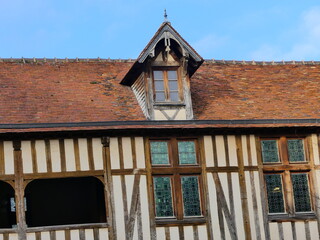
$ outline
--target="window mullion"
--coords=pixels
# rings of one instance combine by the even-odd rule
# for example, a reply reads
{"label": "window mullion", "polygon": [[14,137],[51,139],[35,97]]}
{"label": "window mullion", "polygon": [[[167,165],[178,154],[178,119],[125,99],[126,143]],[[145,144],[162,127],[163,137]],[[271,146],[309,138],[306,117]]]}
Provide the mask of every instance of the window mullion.
{"label": "window mullion", "polygon": [[280,161],[283,163],[281,164],[288,165],[289,163],[288,151],[286,137],[281,137],[279,141],[279,145]]}
{"label": "window mullion", "polygon": [[287,208],[287,211],[289,215],[293,215],[294,213],[294,206],[293,191],[291,178],[290,171],[285,171],[284,174],[284,184],[285,200]]}
{"label": "window mullion", "polygon": [[182,191],[181,180],[181,176],[178,174],[174,174],[174,186],[176,206],[176,210],[177,218],[178,220],[182,220],[184,216],[183,211],[183,206]]}
{"label": "window mullion", "polygon": [[169,101],[170,100],[169,91],[169,86],[168,75],[167,71],[163,71],[164,80],[164,84],[165,96],[166,101]]}

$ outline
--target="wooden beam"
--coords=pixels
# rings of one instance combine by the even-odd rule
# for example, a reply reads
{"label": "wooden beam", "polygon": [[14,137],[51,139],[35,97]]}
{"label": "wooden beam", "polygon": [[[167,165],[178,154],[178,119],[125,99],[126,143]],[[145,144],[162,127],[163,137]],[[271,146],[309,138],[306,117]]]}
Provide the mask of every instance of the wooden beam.
{"label": "wooden beam", "polygon": [[136,174],[134,178],[132,195],[131,202],[130,212],[126,223],[128,232],[128,240],[129,240],[133,239],[134,227],[138,209],[138,204],[140,200],[140,175]]}
{"label": "wooden beam", "polygon": [[107,211],[107,217],[108,223],[110,227],[108,228],[109,234],[109,239],[112,240],[116,240],[117,238],[117,234],[115,216],[115,208],[114,197],[112,180],[111,169],[110,148],[110,138],[108,137],[104,137],[100,140],[103,146],[103,155],[104,173],[105,187],[105,191],[107,199],[106,209]]}
{"label": "wooden beam", "polygon": [[259,137],[255,137],[256,148],[258,165],[259,170],[260,190],[261,204],[262,208],[263,222],[265,237],[266,239],[270,239],[270,230],[268,220],[268,214],[267,205],[268,203],[266,194],[267,194],[266,186],[265,185],[264,181],[263,166],[262,159],[261,146]]}
{"label": "wooden beam", "polygon": [[[202,174],[201,174],[203,186],[202,191],[204,196],[203,199],[202,208],[205,208],[205,211],[203,211],[207,221],[206,220],[207,235],[209,240],[212,240],[213,238],[212,219],[210,207],[210,201],[208,189],[207,176],[208,176],[206,170],[206,159],[205,152],[204,139],[203,136],[199,142],[199,146],[200,152],[199,150],[200,161],[202,169]],[[196,227],[197,228],[193,228],[196,232],[195,236],[198,236],[198,228]]]}
{"label": "wooden beam", "polygon": [[[256,233],[256,237],[257,239],[261,239],[262,238],[261,233],[260,225],[259,212],[257,200],[257,193],[256,186],[257,186],[255,182],[254,173],[255,172],[251,171],[249,172],[250,178],[250,182],[252,197],[252,204],[254,217],[254,221]],[[247,144],[248,162],[251,167],[252,164],[252,155],[251,148],[250,135],[247,135],[246,138]]]}
{"label": "wooden beam", "polygon": [[0,175],[4,175],[5,173],[5,161],[4,157],[5,159],[4,150],[4,142],[2,141],[0,141]]}
{"label": "wooden beam", "polygon": [[244,169],[243,148],[242,142],[241,135],[237,135],[236,138],[236,145],[238,164],[239,168],[239,172],[238,176],[239,176],[240,191],[242,210],[242,214],[244,227],[245,235],[246,240],[251,240],[251,235],[250,220],[248,206],[248,202],[246,185],[246,181]]}
{"label": "wooden beam", "polygon": [[234,217],[232,217],[232,213],[229,210],[225,196],[224,191],[222,187],[218,173],[213,172],[212,174],[215,184],[217,192],[217,198],[219,205],[221,208],[224,214],[227,224],[230,234],[232,240],[238,240],[236,228],[235,221]]}
{"label": "wooden beam", "polygon": [[13,144],[14,156],[15,178],[15,194],[16,208],[16,212],[18,231],[18,239],[21,240],[26,240],[26,228],[27,228],[25,220],[25,216],[24,195],[24,186],[22,157],[21,146],[21,141],[14,141]]}
{"label": "wooden beam", "polygon": [[[221,240],[225,240],[226,239],[225,235],[225,231],[223,215],[218,198],[219,194],[217,189],[216,188],[217,204],[217,211],[219,223],[220,234]],[[212,144],[214,161],[214,165],[215,165],[214,169],[218,169],[218,159],[217,152],[216,137],[214,136],[212,136]],[[207,168],[206,171],[209,172],[210,168]],[[216,171],[210,171],[211,172],[218,172]]]}
{"label": "wooden beam", "polygon": [[145,159],[146,168],[147,174],[147,179],[148,195],[149,209],[150,229],[150,235],[151,240],[157,240],[156,229],[155,215],[154,208],[153,189],[153,182],[151,170],[150,147],[149,149],[149,139],[144,139]]}

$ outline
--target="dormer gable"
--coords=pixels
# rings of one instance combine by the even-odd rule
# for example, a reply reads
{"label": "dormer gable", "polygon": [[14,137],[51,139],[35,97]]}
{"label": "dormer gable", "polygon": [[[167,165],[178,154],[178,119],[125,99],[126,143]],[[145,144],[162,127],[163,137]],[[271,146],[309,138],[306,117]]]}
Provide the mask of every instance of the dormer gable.
{"label": "dormer gable", "polygon": [[120,83],[130,86],[135,94],[140,105],[147,119],[154,120],[186,120],[193,119],[193,115],[190,88],[190,78],[203,62],[201,57],[176,31],[169,22],[164,22],[145,48],[141,53],[136,61]]}

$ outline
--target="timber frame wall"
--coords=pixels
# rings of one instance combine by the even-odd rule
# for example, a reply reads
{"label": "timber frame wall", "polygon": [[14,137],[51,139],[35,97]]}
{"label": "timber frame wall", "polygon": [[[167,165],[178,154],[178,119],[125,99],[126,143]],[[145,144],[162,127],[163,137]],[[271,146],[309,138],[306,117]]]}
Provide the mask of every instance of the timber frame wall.
{"label": "timber frame wall", "polygon": [[[148,137],[137,136],[62,138],[55,138],[20,140],[0,140],[0,180],[9,183],[15,190],[18,227],[13,229],[0,229],[0,240],[73,240],[132,239],[190,239],[194,240],[217,239],[319,239],[320,220],[319,209],[319,192],[320,170],[319,149],[320,137],[316,134],[306,134],[310,159],[313,188],[312,192],[315,217],[310,219],[299,219],[273,222],[268,219],[266,194],[263,176],[259,135],[206,135],[198,137],[202,166],[203,201],[202,205],[205,212],[205,221],[160,225],[155,222],[152,183],[152,170],[150,164]],[[93,176],[99,179],[104,183],[107,215],[107,223],[60,226],[36,227],[28,228],[25,221],[25,217],[23,200],[25,187],[34,179],[49,178],[76,177]]]}

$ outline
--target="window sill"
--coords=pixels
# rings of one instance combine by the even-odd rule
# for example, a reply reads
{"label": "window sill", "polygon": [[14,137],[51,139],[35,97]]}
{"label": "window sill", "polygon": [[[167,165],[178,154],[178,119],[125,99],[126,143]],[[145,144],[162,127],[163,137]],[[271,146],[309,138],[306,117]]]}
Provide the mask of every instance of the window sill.
{"label": "window sill", "polygon": [[315,213],[311,212],[309,213],[303,213],[291,215],[287,214],[276,214],[268,215],[268,220],[272,222],[276,222],[297,221],[309,220],[316,219],[316,217]]}
{"label": "window sill", "polygon": [[155,102],[153,106],[154,106],[154,108],[160,107],[158,108],[165,107],[183,107],[186,105],[182,102]]}
{"label": "window sill", "polygon": [[0,228],[0,234],[9,233],[7,234],[14,233],[18,233],[18,229],[16,228]]}
{"label": "window sill", "polygon": [[195,217],[193,218],[187,218],[183,220],[171,219],[156,219],[156,225],[159,226],[173,226],[190,225],[201,225],[206,223],[206,219],[203,217]]}
{"label": "window sill", "polygon": [[26,231],[29,232],[36,232],[45,231],[64,230],[78,229],[95,228],[104,228],[108,227],[108,224],[106,223],[89,223],[87,224],[78,224],[62,225],[46,226],[32,227],[28,227]]}

